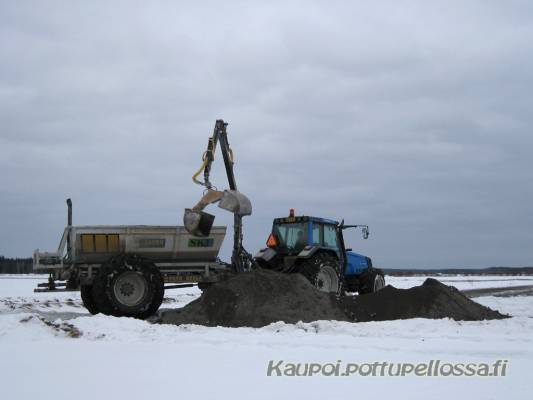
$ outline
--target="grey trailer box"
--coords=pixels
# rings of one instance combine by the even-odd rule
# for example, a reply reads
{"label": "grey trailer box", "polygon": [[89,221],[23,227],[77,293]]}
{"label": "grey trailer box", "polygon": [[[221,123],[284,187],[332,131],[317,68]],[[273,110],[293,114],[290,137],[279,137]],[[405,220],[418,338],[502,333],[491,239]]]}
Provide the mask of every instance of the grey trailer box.
{"label": "grey trailer box", "polygon": [[121,253],[138,255],[151,261],[160,269],[163,274],[170,274],[181,271],[203,271],[210,268],[218,269],[228,267],[217,259],[226,233],[226,226],[217,226],[213,227],[208,237],[197,237],[190,234],[181,226],[115,225],[93,226],[67,226],[64,231],[57,252],[45,252],[35,251],[33,257],[33,268],[35,272],[43,272],[52,273],[55,279],[68,279],[73,269],[77,268],[81,270],[80,276],[87,275],[91,276],[94,269],[98,267],[115,255]]}

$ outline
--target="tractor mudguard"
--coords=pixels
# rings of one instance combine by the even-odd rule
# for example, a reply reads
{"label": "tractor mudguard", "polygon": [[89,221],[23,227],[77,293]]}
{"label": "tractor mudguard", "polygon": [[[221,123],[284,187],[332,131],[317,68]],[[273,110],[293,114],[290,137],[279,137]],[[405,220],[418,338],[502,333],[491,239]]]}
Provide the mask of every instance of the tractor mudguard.
{"label": "tractor mudguard", "polygon": [[255,260],[261,267],[266,268],[270,268],[275,267],[275,266],[277,259],[277,253],[274,249],[270,248],[266,247],[268,248],[261,249],[254,257]]}
{"label": "tractor mudguard", "polygon": [[300,258],[306,259],[312,257],[320,247],[318,246],[307,246],[299,253],[298,253],[297,257]]}
{"label": "tractor mudguard", "polygon": [[297,256],[298,259],[307,259],[312,257],[318,252],[324,252],[329,253],[338,258],[338,257],[337,253],[333,250],[332,249],[319,246],[306,246]]}

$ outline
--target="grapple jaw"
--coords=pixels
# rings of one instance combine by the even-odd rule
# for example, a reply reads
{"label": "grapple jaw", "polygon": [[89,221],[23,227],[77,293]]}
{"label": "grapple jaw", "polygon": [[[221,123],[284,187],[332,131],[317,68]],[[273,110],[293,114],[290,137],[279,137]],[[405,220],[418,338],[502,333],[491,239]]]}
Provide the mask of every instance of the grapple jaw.
{"label": "grapple jaw", "polygon": [[202,210],[208,205],[217,202],[219,207],[232,213],[242,216],[252,215],[252,208],[250,200],[243,194],[236,190],[226,190],[222,192],[210,189],[192,209],[185,209],[183,221],[186,229],[192,235],[203,237],[209,236],[212,227],[214,222],[215,216]]}
{"label": "grapple jaw", "polygon": [[214,215],[207,213],[203,211],[195,211],[192,209],[185,209],[184,217],[183,220],[185,228],[189,233],[195,236],[204,237],[209,236],[215,217]]}
{"label": "grapple jaw", "polygon": [[247,216],[252,214],[252,206],[250,201],[247,196],[236,190],[225,190],[219,203],[218,207],[226,210],[232,213],[242,216]]}

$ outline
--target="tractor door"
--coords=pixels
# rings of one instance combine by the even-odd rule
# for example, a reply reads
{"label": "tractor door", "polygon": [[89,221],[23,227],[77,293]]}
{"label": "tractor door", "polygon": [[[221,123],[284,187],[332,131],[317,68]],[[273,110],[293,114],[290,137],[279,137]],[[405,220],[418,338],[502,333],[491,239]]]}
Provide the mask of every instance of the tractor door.
{"label": "tractor door", "polygon": [[339,237],[337,226],[333,224],[321,222],[313,221],[310,232],[309,243],[310,246],[318,246],[334,252],[344,266],[346,258],[343,250],[344,246],[342,241]]}
{"label": "tractor door", "polygon": [[323,246],[327,248],[335,251],[340,260],[344,260],[341,254],[341,250],[340,241],[339,242],[336,226],[329,224],[323,224]]}

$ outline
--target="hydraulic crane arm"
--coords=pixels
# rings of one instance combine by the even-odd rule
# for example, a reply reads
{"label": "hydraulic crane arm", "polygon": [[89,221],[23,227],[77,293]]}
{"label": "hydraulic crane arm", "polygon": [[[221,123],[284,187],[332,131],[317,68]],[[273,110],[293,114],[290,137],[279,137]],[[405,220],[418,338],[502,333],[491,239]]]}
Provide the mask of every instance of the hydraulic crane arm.
{"label": "hydraulic crane arm", "polygon": [[[186,209],[184,216],[184,225],[191,234],[198,236],[208,236],[214,221],[214,216],[203,211],[207,205],[218,202],[218,206],[234,214],[234,243],[232,257],[232,265],[239,272],[247,269],[251,256],[242,248],[242,217],[252,213],[251,201],[244,195],[238,191],[233,168],[234,163],[233,154],[228,141],[226,128],[228,124],[221,120],[217,120],[212,137],[209,138],[207,149],[203,156],[203,163],[201,167],[193,177],[194,182],[206,187],[206,191],[198,203],[191,209]],[[210,181],[210,173],[216,149],[218,145],[220,146],[230,190],[218,191]],[[203,170],[203,182],[197,179]]]}
{"label": "hydraulic crane arm", "polygon": [[[228,124],[221,120],[217,120],[215,126],[214,133],[209,139],[207,149],[203,156],[203,163],[201,167],[193,177],[193,181],[210,189],[214,186],[210,183],[210,176],[211,166],[214,160],[214,156],[219,141],[223,157],[230,190],[236,190],[236,183],[233,168],[233,153],[229,145],[226,128]],[[199,181],[197,178],[203,170],[204,176],[204,182]]]}

